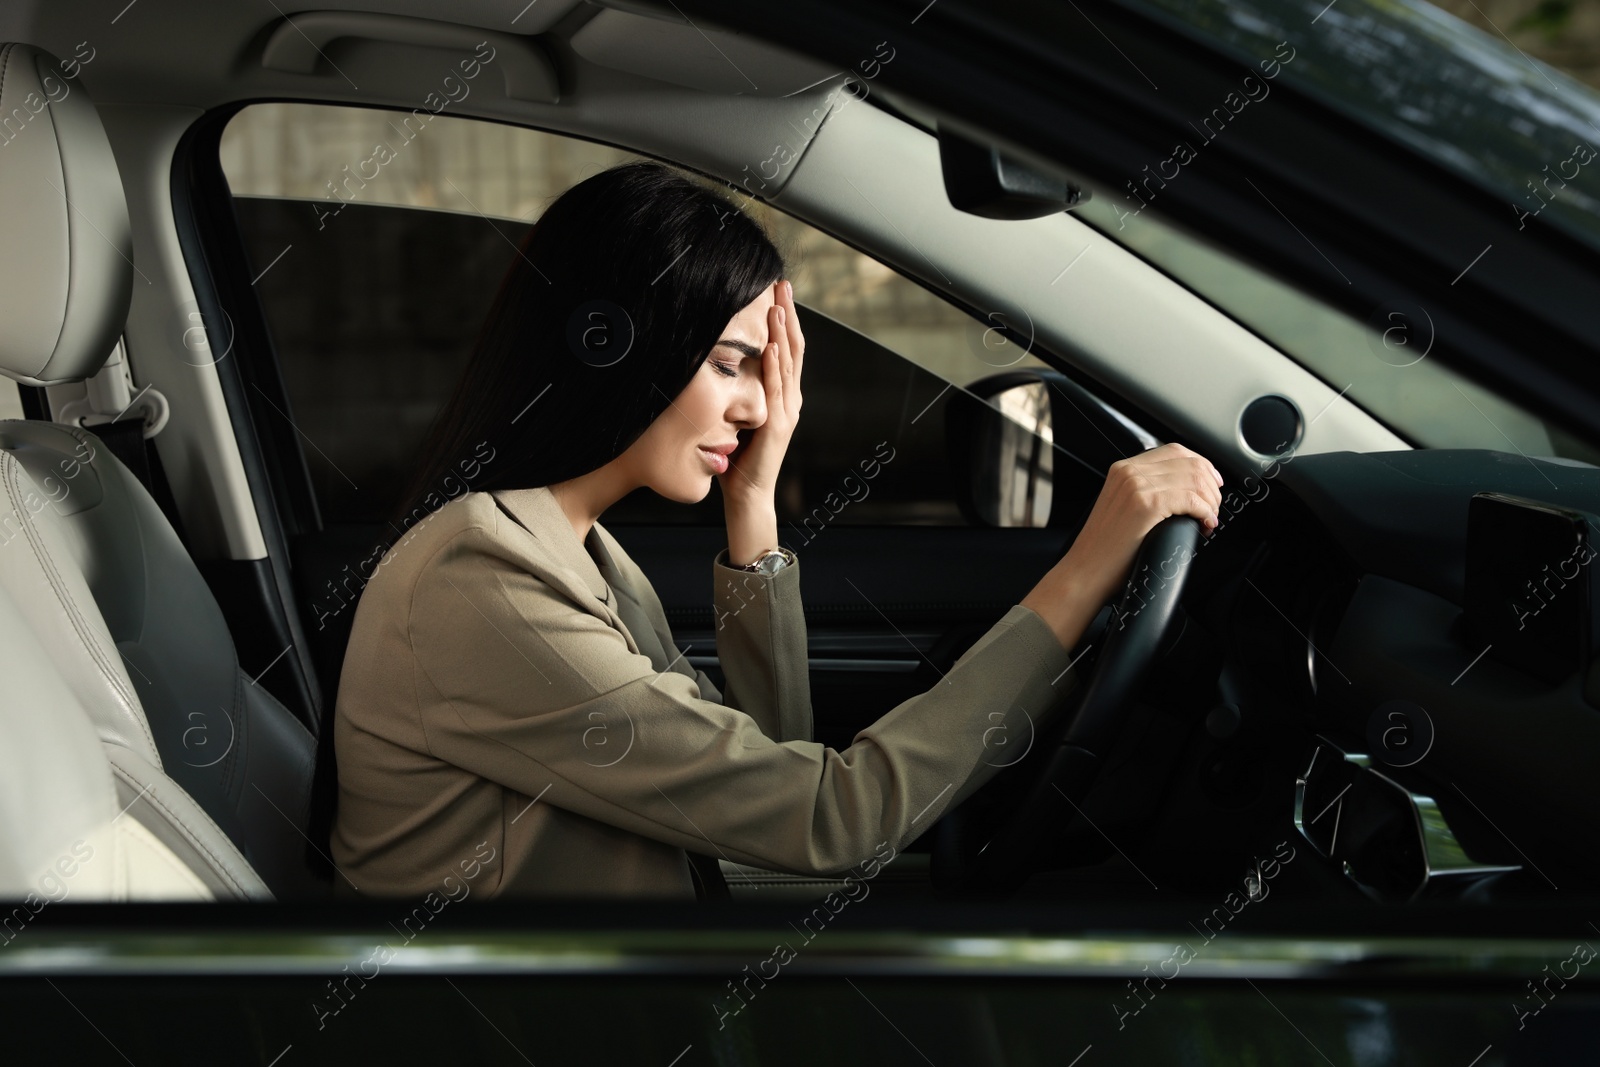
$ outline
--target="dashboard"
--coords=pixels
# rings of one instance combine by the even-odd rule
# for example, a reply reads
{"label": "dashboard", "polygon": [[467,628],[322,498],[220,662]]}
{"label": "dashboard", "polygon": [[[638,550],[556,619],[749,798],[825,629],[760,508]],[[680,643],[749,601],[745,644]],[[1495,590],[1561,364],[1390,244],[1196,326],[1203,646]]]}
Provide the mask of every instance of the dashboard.
{"label": "dashboard", "polygon": [[1588,846],[1600,821],[1600,789],[1591,768],[1600,746],[1600,658],[1594,654],[1588,539],[1600,510],[1600,469],[1574,461],[1477,450],[1313,454],[1283,462],[1235,551],[1250,558],[1212,577],[1240,584],[1226,625],[1248,674],[1298,723],[1302,746],[1293,799],[1296,825],[1307,842],[1368,894],[1385,900],[1459,890],[1481,875],[1522,892],[1600,881],[1600,858]]}

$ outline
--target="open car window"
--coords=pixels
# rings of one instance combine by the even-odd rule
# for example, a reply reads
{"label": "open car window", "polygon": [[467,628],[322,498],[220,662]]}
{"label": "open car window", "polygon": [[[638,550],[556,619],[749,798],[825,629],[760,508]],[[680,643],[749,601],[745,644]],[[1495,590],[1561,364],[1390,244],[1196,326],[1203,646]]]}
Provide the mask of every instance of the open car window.
{"label": "open car window", "polygon": [[[433,417],[448,397],[519,241],[553,198],[590,174],[638,155],[614,147],[538,130],[445,115],[420,120],[405,112],[299,103],[264,103],[242,108],[225,129],[218,150],[287,397],[284,414],[292,416],[324,525],[382,525]],[[797,303],[804,309],[809,340],[826,356],[806,365],[807,417],[798,428],[778,493],[779,519],[801,542],[817,507],[865,455],[890,464],[894,476],[841,491],[855,496],[827,516],[845,524],[966,525],[946,475],[945,408],[971,381],[1002,371],[1049,366],[1007,339],[994,323],[972,315],[873,258],[768,204],[733,194],[731,198],[763,225],[790,262]],[[641,490],[609,509],[606,523],[721,525],[720,496],[686,506]],[[995,403],[1023,433],[1042,437],[1043,491],[1014,525],[1045,525],[1049,510],[1049,407],[1019,388]]]}

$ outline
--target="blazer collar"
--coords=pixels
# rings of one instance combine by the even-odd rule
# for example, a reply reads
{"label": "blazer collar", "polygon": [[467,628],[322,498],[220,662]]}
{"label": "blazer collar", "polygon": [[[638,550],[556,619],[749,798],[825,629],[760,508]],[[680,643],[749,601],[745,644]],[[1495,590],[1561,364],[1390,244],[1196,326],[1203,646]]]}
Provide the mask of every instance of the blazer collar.
{"label": "blazer collar", "polygon": [[491,495],[503,504],[516,518],[552,555],[556,563],[574,576],[580,589],[585,589],[598,600],[615,608],[611,587],[623,583],[606,542],[609,537],[597,521],[591,528],[584,543],[579,541],[565,513],[548,486],[491,491]]}

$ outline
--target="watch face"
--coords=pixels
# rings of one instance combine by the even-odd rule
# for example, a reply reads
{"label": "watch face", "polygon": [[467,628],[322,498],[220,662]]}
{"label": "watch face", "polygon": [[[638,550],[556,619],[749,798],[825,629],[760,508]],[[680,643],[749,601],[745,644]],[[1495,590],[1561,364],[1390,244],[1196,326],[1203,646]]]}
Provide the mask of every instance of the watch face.
{"label": "watch face", "polygon": [[756,560],[754,565],[759,572],[767,576],[772,576],[788,563],[788,557],[780,551],[774,550]]}

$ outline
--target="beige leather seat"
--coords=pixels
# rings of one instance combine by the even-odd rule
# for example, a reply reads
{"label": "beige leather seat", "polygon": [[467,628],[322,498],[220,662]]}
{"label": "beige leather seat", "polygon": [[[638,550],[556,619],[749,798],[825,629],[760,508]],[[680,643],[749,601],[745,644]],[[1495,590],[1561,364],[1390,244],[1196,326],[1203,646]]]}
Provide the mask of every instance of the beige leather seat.
{"label": "beige leather seat", "polygon": [[[60,525],[44,493],[10,452],[0,450],[0,604],[8,626],[27,629],[26,656],[9,642],[4,643],[6,693],[0,700],[7,713],[40,719],[81,719],[102,750],[98,761],[115,795],[117,809],[128,811],[124,822],[140,824],[217,899],[271,899],[269,889],[217,824],[164,772],[162,760],[119,653],[82,574],[66,545],[71,530]],[[13,678],[30,674],[46,676],[64,698],[29,702],[13,685]],[[41,806],[68,802],[63,785],[43,792],[37,800]],[[26,747],[3,731],[0,748]]]}
{"label": "beige leather seat", "polygon": [[7,592],[0,588],[0,675],[6,679],[6,696],[0,703],[0,898],[10,903],[0,911],[0,941],[8,943],[25,934],[27,925],[47,904],[65,901],[208,900],[214,896],[204,880],[130,812],[123,812],[106,752],[94,726]]}
{"label": "beige leather seat", "polygon": [[[99,734],[130,812],[200,871],[219,896],[316,897],[329,892],[316,850],[306,837],[315,739],[287,709],[242,674],[221,610],[163,514],[137,478],[91,433],[77,427],[27,420],[4,420],[0,431],[0,580]],[[133,274],[128,212],[114,158],[97,113],[80,83],[63,96],[56,58],[27,44],[0,44],[0,115],[37,110],[0,156],[0,375],[35,386],[81,381],[95,374],[113,351],[127,317]]]}

